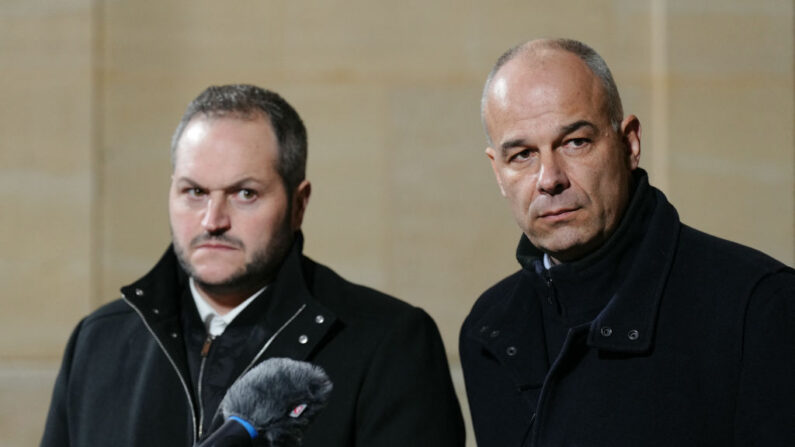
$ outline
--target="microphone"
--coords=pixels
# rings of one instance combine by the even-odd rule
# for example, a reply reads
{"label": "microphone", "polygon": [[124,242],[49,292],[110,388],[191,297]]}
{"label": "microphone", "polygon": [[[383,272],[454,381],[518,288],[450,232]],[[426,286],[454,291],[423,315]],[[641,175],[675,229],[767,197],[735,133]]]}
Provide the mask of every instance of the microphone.
{"label": "microphone", "polygon": [[333,386],[323,369],[307,362],[298,361],[287,358],[271,358],[261,363],[249,371],[230,387],[220,405],[223,416],[226,420],[222,426],[197,447],[251,447],[256,446],[279,447],[296,447],[300,446],[303,433],[318,412],[324,408]]}

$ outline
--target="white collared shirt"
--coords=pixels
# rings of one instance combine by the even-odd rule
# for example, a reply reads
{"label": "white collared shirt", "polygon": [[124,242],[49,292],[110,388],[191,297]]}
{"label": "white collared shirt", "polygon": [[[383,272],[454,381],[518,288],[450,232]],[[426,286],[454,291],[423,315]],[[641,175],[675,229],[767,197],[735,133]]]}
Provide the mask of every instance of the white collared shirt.
{"label": "white collared shirt", "polygon": [[551,260],[550,256],[546,253],[544,253],[543,258],[543,263],[544,267],[548,270],[549,269],[554,265]]}
{"label": "white collared shirt", "polygon": [[229,312],[224,315],[219,315],[206,301],[195,286],[194,280],[191,276],[189,283],[192,296],[201,319],[204,324],[208,334],[214,337],[222,334],[228,325],[256,298],[267,288],[267,285],[256,292]]}

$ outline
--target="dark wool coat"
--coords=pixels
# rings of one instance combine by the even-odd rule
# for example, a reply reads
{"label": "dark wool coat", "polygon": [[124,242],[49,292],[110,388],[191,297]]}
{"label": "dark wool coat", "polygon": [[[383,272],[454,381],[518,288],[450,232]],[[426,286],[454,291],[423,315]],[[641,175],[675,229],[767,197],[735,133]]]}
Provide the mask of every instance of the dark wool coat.
{"label": "dark wool coat", "polygon": [[523,269],[496,284],[479,298],[463,326],[460,337],[460,353],[477,442],[480,447],[537,446],[795,446],[795,271],[755,250],[701,233],[680,223],[677,214],[661,192],[646,185],[643,194],[651,195],[649,213],[633,242],[638,252],[604,307],[593,320],[569,329],[560,353],[549,362],[541,309],[550,284],[577,285],[576,270],[568,278],[556,277],[554,267],[548,284],[534,269]]}
{"label": "dark wool coat", "polygon": [[[236,377],[248,367],[270,357],[285,357],[312,362],[325,369],[334,386],[327,406],[305,433],[304,446],[464,446],[464,430],[460,410],[451,381],[442,340],[432,319],[422,310],[368,288],[349,283],[329,269],[302,256],[299,238],[267,293],[253,302],[267,303],[267,311],[253,314],[246,308],[226,330],[251,320],[250,338],[257,342],[240,344],[231,363]],[[81,321],[69,341],[53,396],[41,446],[192,446],[196,435],[198,410],[183,338],[179,295],[185,293],[186,279],[170,247],[155,268],[139,281],[122,289],[125,298],[108,304]],[[218,426],[222,421],[217,416],[212,426]]]}

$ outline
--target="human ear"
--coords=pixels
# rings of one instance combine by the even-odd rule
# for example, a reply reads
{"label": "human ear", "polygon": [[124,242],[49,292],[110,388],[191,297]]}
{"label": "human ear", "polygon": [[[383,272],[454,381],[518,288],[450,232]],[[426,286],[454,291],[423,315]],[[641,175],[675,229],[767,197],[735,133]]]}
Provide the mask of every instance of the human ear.
{"label": "human ear", "polygon": [[506,195],[505,189],[504,189],[499,169],[496,165],[495,156],[495,152],[493,148],[487,146],[485,152],[490,161],[491,166],[495,176],[502,196],[505,197]]}
{"label": "human ear", "polygon": [[641,125],[639,119],[634,115],[629,115],[622,121],[620,129],[623,141],[627,150],[628,164],[631,170],[638,168],[641,152]]}
{"label": "human ear", "polygon": [[311,185],[309,181],[303,180],[295,190],[292,196],[292,205],[291,226],[293,230],[298,230],[301,226],[311,193]]}

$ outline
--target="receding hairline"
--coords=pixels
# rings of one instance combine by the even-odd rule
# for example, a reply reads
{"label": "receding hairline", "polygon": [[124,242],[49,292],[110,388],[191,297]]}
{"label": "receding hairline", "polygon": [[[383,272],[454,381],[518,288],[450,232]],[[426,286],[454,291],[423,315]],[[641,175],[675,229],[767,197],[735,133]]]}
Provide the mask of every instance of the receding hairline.
{"label": "receding hairline", "polygon": [[188,127],[193,123],[200,120],[211,122],[225,119],[249,122],[258,121],[263,121],[268,127],[276,140],[278,146],[278,139],[275,134],[275,129],[271,118],[266,111],[256,108],[242,110],[220,110],[198,111],[191,116],[185,123],[176,137],[171,147],[172,171],[175,168],[177,151]]}
{"label": "receding hairline", "polygon": [[172,166],[175,162],[175,149],[178,141],[182,141],[182,134],[189,122],[198,116],[208,118],[230,117],[244,120],[248,118],[255,120],[260,113],[269,124],[276,138],[276,146],[278,151],[277,170],[288,190],[293,191],[305,178],[307,151],[307,132],[300,115],[282,96],[273,91],[250,84],[210,85],[189,103],[171,139],[171,150]]}
{"label": "receding hairline", "polygon": [[580,41],[564,38],[542,38],[524,42],[514,46],[502,54],[495,63],[486,80],[482,94],[480,108],[482,125],[488,141],[489,145],[493,145],[486,120],[486,108],[491,94],[493,81],[504,67],[516,59],[523,58],[531,61],[533,57],[537,57],[544,51],[551,51],[567,53],[577,57],[594,77],[598,80],[604,96],[606,111],[611,124],[617,131],[623,118],[623,109],[619,93],[611,72],[605,61],[594,49]]}

